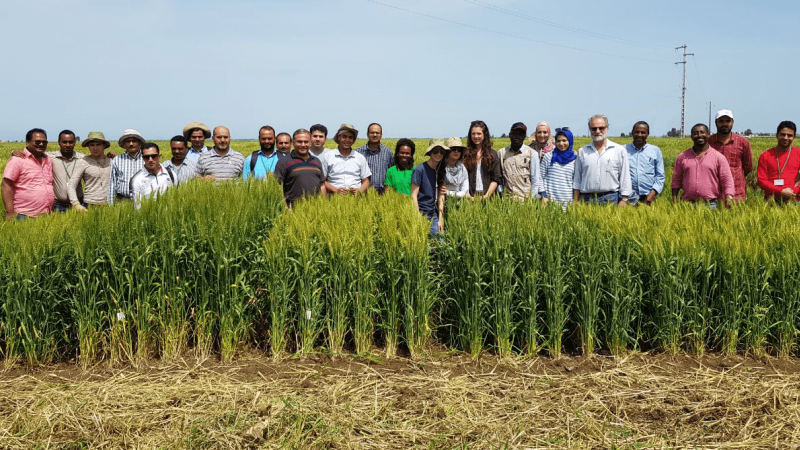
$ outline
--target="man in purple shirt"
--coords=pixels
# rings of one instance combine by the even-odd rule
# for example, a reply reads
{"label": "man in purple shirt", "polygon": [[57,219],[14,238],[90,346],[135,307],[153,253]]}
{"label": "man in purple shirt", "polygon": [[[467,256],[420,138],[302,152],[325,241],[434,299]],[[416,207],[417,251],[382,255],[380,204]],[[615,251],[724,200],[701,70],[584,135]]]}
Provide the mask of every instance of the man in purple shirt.
{"label": "man in purple shirt", "polygon": [[716,206],[718,200],[722,200],[726,207],[729,207],[735,193],[733,178],[728,162],[724,155],[709,145],[709,131],[707,126],[703,124],[698,124],[691,128],[691,135],[694,145],[680,154],[675,163],[672,182],[672,198],[673,202],[678,200],[679,191],[683,190],[682,200],[694,202],[707,202],[713,210]]}

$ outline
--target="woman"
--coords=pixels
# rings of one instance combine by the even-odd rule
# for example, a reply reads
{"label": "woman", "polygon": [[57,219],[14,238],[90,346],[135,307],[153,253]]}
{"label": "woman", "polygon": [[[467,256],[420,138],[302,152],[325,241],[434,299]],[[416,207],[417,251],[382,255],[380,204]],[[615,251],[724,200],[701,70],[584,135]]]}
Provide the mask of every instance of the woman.
{"label": "woman", "polygon": [[549,122],[543,121],[538,123],[535,130],[530,137],[530,146],[539,153],[540,160],[547,153],[551,152],[555,147],[553,138],[551,134],[551,128]]}
{"label": "woman", "polygon": [[468,174],[466,169],[462,162],[466,147],[462,145],[462,140],[456,137],[451,137],[446,143],[450,150],[444,165],[445,175],[445,195],[457,198],[462,198],[468,195],[469,191],[469,183]]}
{"label": "woman", "polygon": [[79,160],[75,167],[75,171],[68,184],[68,196],[75,210],[83,212],[88,210],[80,203],[77,196],[76,189],[82,179],[84,183],[84,204],[97,206],[107,204],[107,197],[111,172],[111,158],[104,154],[105,150],[111,145],[105,138],[102,132],[90,132],[87,139],[82,142],[82,146],[89,148],[90,154]]}
{"label": "woman", "polygon": [[502,182],[502,173],[497,152],[493,150],[488,127],[483,121],[477,120],[471,123],[469,131],[468,144],[463,163],[467,170],[469,182],[469,194],[465,196],[471,200],[479,199],[483,200],[491,198],[495,193]]}
{"label": "woman", "polygon": [[386,171],[385,186],[398,192],[407,195],[411,195],[411,179],[412,175],[415,150],[415,143],[411,140],[406,138],[402,138],[397,141],[394,156],[394,164]]}
{"label": "woman", "polygon": [[556,128],[555,147],[553,151],[545,153],[540,166],[544,190],[541,194],[543,203],[550,201],[561,203],[564,210],[567,205],[573,201],[573,177],[575,169],[575,161],[577,157],[573,149],[574,140],[571,131],[567,128]]}
{"label": "woman", "polygon": [[442,169],[442,161],[445,157],[448,150],[443,138],[433,138],[430,142],[425,154],[429,159],[416,167],[413,171],[411,183],[411,197],[415,208],[431,222],[430,235],[432,236],[444,230],[444,219],[443,214],[444,196],[439,193],[444,181],[444,173]]}

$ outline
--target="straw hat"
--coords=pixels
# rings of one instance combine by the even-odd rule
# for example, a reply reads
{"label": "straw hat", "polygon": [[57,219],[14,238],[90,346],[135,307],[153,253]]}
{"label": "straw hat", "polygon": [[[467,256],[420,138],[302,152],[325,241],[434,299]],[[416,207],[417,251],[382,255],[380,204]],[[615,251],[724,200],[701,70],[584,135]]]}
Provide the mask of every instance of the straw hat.
{"label": "straw hat", "polygon": [[339,128],[335,135],[333,139],[337,144],[338,142],[338,138],[341,133],[349,131],[350,132],[354,134],[354,139],[357,139],[358,135],[358,130],[356,130],[352,124],[342,124]]}
{"label": "straw hat", "polygon": [[127,129],[123,131],[123,135],[119,138],[118,143],[120,147],[124,147],[123,144],[124,141],[129,138],[134,138],[140,141],[143,147],[146,143],[145,139],[142,136],[140,132],[134,129]]}
{"label": "straw hat", "polygon": [[88,147],[89,144],[94,141],[99,141],[103,143],[106,149],[110,147],[110,142],[106,140],[102,132],[95,131],[91,131],[86,139],[81,143],[82,147]]}
{"label": "straw hat", "polygon": [[198,121],[194,121],[187,124],[183,129],[183,135],[186,140],[189,141],[191,131],[195,129],[199,129],[203,131],[205,139],[211,138],[211,130],[206,125]]}
{"label": "straw hat", "polygon": [[429,156],[432,150],[438,147],[444,151],[448,151],[449,149],[445,142],[443,138],[434,138],[429,141],[429,145],[426,150],[425,156]]}

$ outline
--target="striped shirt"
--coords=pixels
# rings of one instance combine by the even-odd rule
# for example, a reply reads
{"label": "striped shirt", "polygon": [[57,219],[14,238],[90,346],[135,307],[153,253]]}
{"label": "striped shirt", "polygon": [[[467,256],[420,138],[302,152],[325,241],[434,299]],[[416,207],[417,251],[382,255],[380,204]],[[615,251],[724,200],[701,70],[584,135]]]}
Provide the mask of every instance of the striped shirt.
{"label": "striped shirt", "polygon": [[216,181],[227,181],[241,176],[245,159],[243,155],[229,148],[225,156],[220,155],[214,150],[203,153],[199,158],[196,171],[197,176],[202,177],[210,174]]}
{"label": "striped shirt", "polygon": [[140,150],[135,157],[131,157],[127,152],[117,156],[112,160],[111,167],[111,172],[106,200],[108,204],[113,204],[115,199],[116,195],[121,195],[127,198],[131,198],[130,185],[131,178],[140,170],[144,168],[143,161]]}
{"label": "striped shirt", "polygon": [[571,161],[565,165],[557,163],[550,164],[554,153],[552,151],[544,154],[540,167],[543,189],[542,196],[547,198],[554,202],[561,203],[564,207],[568,204],[573,201],[573,182],[576,160]]}
{"label": "striped shirt", "polygon": [[196,177],[197,163],[191,160],[187,157],[180,166],[176,166],[171,159],[163,164],[164,170],[171,168],[176,178],[176,182],[179,184],[187,181],[192,178]]}
{"label": "striped shirt", "polygon": [[375,188],[378,192],[382,192],[385,187],[385,180],[386,172],[394,163],[394,156],[391,149],[383,144],[379,144],[379,149],[373,152],[366,144],[354,150],[364,156],[371,172],[370,181],[370,187]]}

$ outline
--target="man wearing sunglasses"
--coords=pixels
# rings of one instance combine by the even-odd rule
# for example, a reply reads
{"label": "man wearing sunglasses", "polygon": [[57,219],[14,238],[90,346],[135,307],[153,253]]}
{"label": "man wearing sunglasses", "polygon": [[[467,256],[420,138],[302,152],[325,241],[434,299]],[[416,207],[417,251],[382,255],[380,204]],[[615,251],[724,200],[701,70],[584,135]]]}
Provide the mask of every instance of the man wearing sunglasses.
{"label": "man wearing sunglasses", "polygon": [[52,160],[45,153],[48,144],[46,132],[39,128],[35,128],[26,133],[26,146],[22,157],[9,159],[4,170],[1,190],[6,220],[22,219],[50,213],[54,200],[53,180],[52,171]]}
{"label": "man wearing sunglasses", "polygon": [[606,116],[601,114],[595,114],[589,120],[588,124],[592,143],[584,146],[578,152],[573,179],[573,198],[575,202],[581,201],[599,204],[613,203],[622,206],[627,206],[629,197],[632,193],[631,181],[627,151],[624,146],[613,142],[607,139],[608,129],[608,120]]}
{"label": "man wearing sunglasses", "polygon": [[160,150],[157,144],[151,143],[146,143],[142,152],[142,158],[144,162],[144,169],[136,173],[130,181],[130,188],[133,195],[134,202],[136,209],[140,208],[142,199],[147,198],[151,196],[156,197],[163,192],[169,187],[176,184],[177,180],[171,168],[163,168],[160,163]]}

